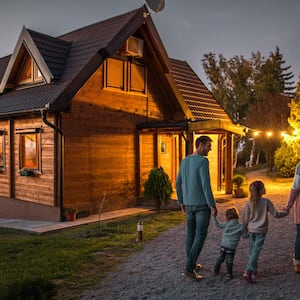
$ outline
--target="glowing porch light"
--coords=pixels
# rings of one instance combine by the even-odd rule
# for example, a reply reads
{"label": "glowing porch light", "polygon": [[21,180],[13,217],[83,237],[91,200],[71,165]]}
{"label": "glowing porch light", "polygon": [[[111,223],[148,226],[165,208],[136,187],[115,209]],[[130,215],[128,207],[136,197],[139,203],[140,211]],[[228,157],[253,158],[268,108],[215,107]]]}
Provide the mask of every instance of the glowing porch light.
{"label": "glowing porch light", "polygon": [[266,133],[267,137],[271,137],[273,134],[273,133],[269,131]]}

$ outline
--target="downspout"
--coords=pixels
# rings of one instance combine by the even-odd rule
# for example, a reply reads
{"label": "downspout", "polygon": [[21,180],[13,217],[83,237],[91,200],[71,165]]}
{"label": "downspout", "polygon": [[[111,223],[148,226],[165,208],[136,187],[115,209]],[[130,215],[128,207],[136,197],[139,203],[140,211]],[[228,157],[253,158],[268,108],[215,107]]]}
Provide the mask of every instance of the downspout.
{"label": "downspout", "polygon": [[47,120],[47,109],[42,109],[44,110],[41,110],[42,121],[48,126],[54,129],[57,134],[58,132],[58,154],[57,152],[58,160],[58,168],[59,170],[57,183],[58,181],[58,199],[60,210],[60,221],[63,221],[63,214],[64,216],[63,207],[63,144],[64,138],[62,130],[54,124]]}

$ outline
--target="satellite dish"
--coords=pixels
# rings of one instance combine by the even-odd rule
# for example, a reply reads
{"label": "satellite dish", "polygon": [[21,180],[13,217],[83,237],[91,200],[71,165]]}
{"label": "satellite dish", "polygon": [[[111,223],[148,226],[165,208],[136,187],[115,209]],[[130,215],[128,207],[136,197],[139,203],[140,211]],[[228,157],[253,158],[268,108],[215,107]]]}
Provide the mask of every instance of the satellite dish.
{"label": "satellite dish", "polygon": [[165,1],[163,0],[146,0],[147,5],[155,12],[159,12],[163,10],[165,5]]}

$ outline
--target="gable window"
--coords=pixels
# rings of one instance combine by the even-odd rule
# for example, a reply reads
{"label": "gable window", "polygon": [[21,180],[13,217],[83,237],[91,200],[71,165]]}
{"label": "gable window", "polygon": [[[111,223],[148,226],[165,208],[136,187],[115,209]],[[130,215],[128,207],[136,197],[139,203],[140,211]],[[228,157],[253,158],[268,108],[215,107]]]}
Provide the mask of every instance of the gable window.
{"label": "gable window", "polygon": [[[108,59],[106,65],[106,86],[109,87],[124,90],[124,80],[125,82],[124,73],[124,61],[115,59]],[[114,71],[109,71],[109,70],[113,70]]]}
{"label": "gable window", "polygon": [[35,128],[37,129],[21,130],[20,129],[16,132],[19,133],[19,170],[33,170],[41,172],[41,145],[39,128]]}
{"label": "gable window", "polygon": [[18,75],[16,79],[16,84],[19,85],[27,84],[28,83],[40,82],[44,81],[42,75],[33,59],[31,57],[28,53],[29,52],[25,52],[22,61],[19,74]]}
{"label": "gable window", "polygon": [[146,92],[146,85],[145,87],[146,79],[146,69],[144,65],[140,64],[135,64],[131,63],[130,66],[130,83],[129,88],[130,86],[130,91],[138,92],[143,93],[145,94]]}
{"label": "gable window", "polygon": [[146,94],[146,66],[143,64],[131,61],[132,60],[126,60],[114,58],[108,58],[104,64],[104,87],[122,91]]}

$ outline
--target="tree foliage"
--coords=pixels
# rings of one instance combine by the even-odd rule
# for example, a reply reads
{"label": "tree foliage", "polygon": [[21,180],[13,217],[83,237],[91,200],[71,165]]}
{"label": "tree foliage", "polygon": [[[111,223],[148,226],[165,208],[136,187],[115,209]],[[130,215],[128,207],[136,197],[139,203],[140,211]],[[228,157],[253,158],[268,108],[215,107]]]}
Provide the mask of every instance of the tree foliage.
{"label": "tree foliage", "polygon": [[275,157],[275,164],[278,169],[282,175],[287,176],[292,176],[296,165],[300,160],[300,81],[297,86],[296,94],[289,105],[290,109],[290,115],[288,119],[288,122],[291,128],[290,133],[285,135],[284,139],[281,143],[280,148],[276,150]]}
{"label": "tree foliage", "polygon": [[244,58],[242,55],[227,59],[221,54],[218,57],[212,52],[205,54],[202,60],[203,67],[211,86],[211,91],[213,95],[229,115],[234,122],[241,123],[246,116],[249,107],[265,99],[267,94],[275,95],[287,93],[294,89],[293,74],[289,71],[292,66],[284,66],[285,62],[283,56],[278,47],[275,51],[270,53],[268,58],[263,57],[260,52],[253,52],[249,59]]}

